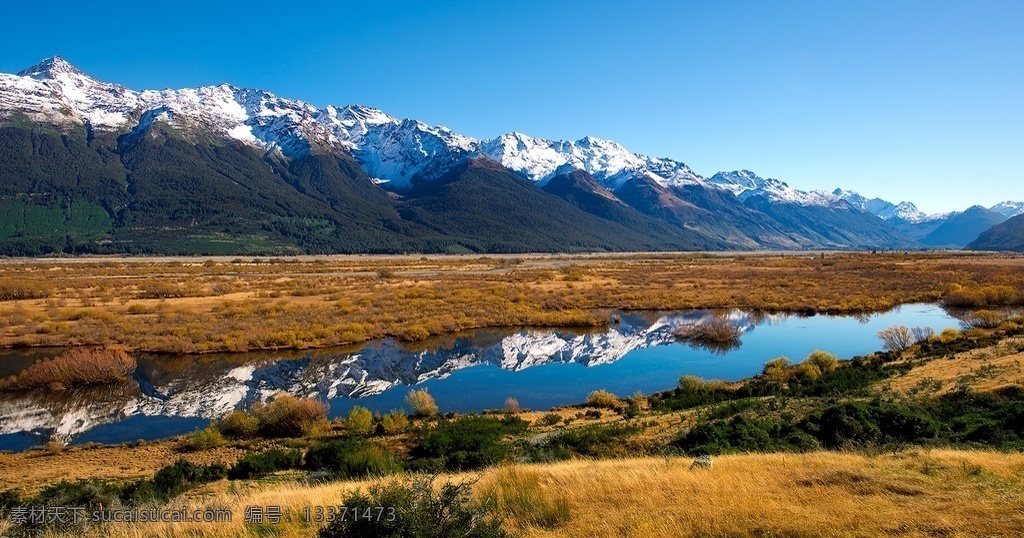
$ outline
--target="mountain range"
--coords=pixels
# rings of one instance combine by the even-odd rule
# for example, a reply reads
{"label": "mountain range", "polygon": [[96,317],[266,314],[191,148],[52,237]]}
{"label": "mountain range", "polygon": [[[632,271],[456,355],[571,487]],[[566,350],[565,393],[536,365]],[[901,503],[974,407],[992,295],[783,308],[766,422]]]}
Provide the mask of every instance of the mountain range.
{"label": "mountain range", "polygon": [[0,254],[29,255],[56,252],[111,252],[203,254],[363,252],[480,252],[770,249],[873,249],[963,247],[988,228],[1024,211],[1023,203],[1010,202],[955,214],[926,216],[909,202],[894,204],[843,190],[806,192],[744,170],[701,176],[680,161],[634,154],[616,142],[590,137],[575,141],[555,141],[513,132],[485,141],[359,105],[318,107],[263,91],[223,85],[180,90],[138,91],[94,79],[57,56],[13,75],[0,74]]}

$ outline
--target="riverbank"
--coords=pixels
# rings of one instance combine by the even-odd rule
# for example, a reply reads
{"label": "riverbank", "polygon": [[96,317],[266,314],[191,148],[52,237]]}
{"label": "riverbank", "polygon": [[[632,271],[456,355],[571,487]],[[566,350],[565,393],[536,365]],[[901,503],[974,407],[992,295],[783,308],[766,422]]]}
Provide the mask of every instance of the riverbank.
{"label": "riverbank", "polygon": [[[1024,524],[1020,501],[1024,493],[1024,317],[985,327],[928,336],[907,346],[849,362],[837,362],[822,352],[795,364],[769,360],[762,374],[733,385],[683,377],[674,391],[621,398],[596,392],[586,403],[550,411],[523,412],[510,405],[497,415],[408,418],[407,424],[351,416],[294,438],[236,434],[242,417],[190,436],[153,443],[40,449],[0,456],[1,489],[18,487],[21,498],[32,498],[48,487],[51,497],[73,486],[55,484],[60,478],[88,480],[95,495],[129,505],[229,509],[236,518],[230,523],[110,524],[80,529],[80,534],[102,536],[240,536],[256,533],[306,537],[325,523],[295,519],[277,524],[244,522],[246,506],[279,506],[299,515],[304,507],[339,505],[351,492],[425,473],[438,475],[435,484],[468,482],[474,502],[484,503],[499,488],[503,499],[488,517],[501,517],[504,529],[527,536],[666,536],[711,534],[733,536],[935,536],[1010,536]],[[200,469],[228,469],[206,479],[196,479],[163,501],[138,496],[141,489],[124,485],[164,473],[173,458],[181,458]],[[714,454],[711,469],[690,469],[696,454]],[[311,471],[326,464],[333,481],[310,483]],[[540,502],[516,505],[514,498],[540,498]],[[385,477],[365,480],[366,473]]]}
{"label": "riverbank", "polygon": [[1024,258],[982,254],[920,253],[793,253],[783,254],[706,254],[554,255],[462,257],[341,257],[278,259],[210,259],[6,260],[0,266],[0,348],[91,345],[120,346],[135,352],[200,353],[319,348],[352,344],[388,337],[412,341],[474,328],[505,327],[594,327],[608,325],[614,311],[734,308],[772,312],[864,313],[882,311],[901,304],[944,301],[955,307],[992,307],[1024,304]]}

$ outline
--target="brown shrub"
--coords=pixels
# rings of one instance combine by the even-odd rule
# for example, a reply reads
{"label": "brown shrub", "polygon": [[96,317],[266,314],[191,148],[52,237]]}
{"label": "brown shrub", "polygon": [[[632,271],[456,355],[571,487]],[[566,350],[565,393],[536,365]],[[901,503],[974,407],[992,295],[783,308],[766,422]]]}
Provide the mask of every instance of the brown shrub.
{"label": "brown shrub", "polygon": [[732,342],[738,339],[742,334],[742,330],[734,325],[726,319],[717,317],[713,317],[693,325],[678,327],[671,332],[679,339],[687,342],[720,344]]}
{"label": "brown shrub", "polygon": [[299,437],[312,430],[317,424],[326,421],[328,407],[325,402],[311,398],[299,398],[286,394],[278,394],[267,404],[257,403],[252,410],[259,423],[259,430],[261,434],[271,437]]}
{"label": "brown shrub", "polygon": [[60,388],[84,385],[113,383],[123,381],[137,368],[136,360],[121,349],[95,348],[75,348],[53,358],[36,362],[20,373],[0,382],[0,390],[26,390],[45,387]]}

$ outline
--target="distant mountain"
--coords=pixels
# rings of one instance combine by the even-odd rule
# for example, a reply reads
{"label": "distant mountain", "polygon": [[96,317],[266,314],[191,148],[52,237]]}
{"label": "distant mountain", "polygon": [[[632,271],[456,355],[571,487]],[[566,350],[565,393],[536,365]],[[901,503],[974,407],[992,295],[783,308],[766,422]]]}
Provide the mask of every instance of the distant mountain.
{"label": "distant mountain", "polygon": [[[14,75],[0,75],[0,253],[97,252],[231,253],[463,251],[869,248],[912,248],[916,243],[890,222],[899,222],[836,193],[800,191],[777,179],[762,179],[750,171],[724,172],[705,179],[680,161],[632,153],[616,142],[592,137],[560,142],[513,132],[485,141],[364,106],[318,107],[260,90],[223,85],[179,90],[138,91],[93,79],[57,56]],[[897,209],[891,215],[909,218],[910,208]]]}
{"label": "distant mountain", "polygon": [[784,229],[790,231],[794,240],[803,245],[811,244],[834,248],[849,246],[857,248],[906,248],[914,245],[914,241],[900,233],[875,215],[851,206],[847,201],[831,193],[820,191],[805,192],[795,189],[776,179],[764,179],[747,170],[730,172],[720,172],[708,180],[735,194],[749,208],[769,216]]}
{"label": "distant mountain", "polygon": [[932,232],[922,239],[921,243],[928,246],[961,248],[976,240],[980,234],[990,228],[1007,220],[1005,216],[980,206],[974,206],[963,212],[953,214]]}
{"label": "distant mountain", "polygon": [[981,233],[979,237],[968,245],[967,250],[1009,251],[1024,252],[1024,214],[1020,214]]}
{"label": "distant mountain", "polygon": [[1024,202],[1005,201],[995,205],[990,208],[989,209],[1003,215],[1009,219],[1016,216],[1024,214]]}

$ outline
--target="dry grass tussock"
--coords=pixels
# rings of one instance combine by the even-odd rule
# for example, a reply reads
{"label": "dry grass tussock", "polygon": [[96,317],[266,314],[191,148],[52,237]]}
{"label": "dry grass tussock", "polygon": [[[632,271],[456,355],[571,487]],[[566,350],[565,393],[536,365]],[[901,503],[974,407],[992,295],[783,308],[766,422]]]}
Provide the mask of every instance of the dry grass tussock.
{"label": "dry grass tussock", "polygon": [[[662,458],[568,462],[493,468],[478,475],[441,476],[443,480],[476,480],[473,487],[479,502],[492,502],[506,519],[506,528],[528,537],[808,536],[893,536],[916,537],[947,536],[1014,536],[1024,525],[1021,499],[1024,494],[1024,454],[936,450],[874,456],[840,453],[745,455],[716,457],[713,469],[690,470],[690,459]],[[346,493],[370,485],[364,481],[308,486],[274,483],[254,484],[228,491],[226,483],[214,484],[203,497],[181,501],[190,506],[228,508],[239,516],[247,505],[278,505],[299,514],[304,506],[336,505]],[[94,534],[106,536],[243,536],[267,534],[289,537],[310,536],[315,526],[296,522],[274,526],[246,526],[238,516],[228,524],[195,524],[109,525]]]}
{"label": "dry grass tussock", "polygon": [[121,344],[129,349],[183,353],[336,346],[388,336],[411,340],[472,328],[522,326],[593,326],[606,324],[609,310],[721,308],[857,313],[882,310],[907,302],[934,302],[981,307],[1024,304],[1024,259],[986,255],[845,253],[839,254],[712,256],[696,254],[654,254],[607,256],[528,256],[513,263],[501,257],[362,257],[290,260],[195,260],[186,262],[136,259],[95,262],[75,260],[5,261],[0,268],[0,347]]}
{"label": "dry grass tussock", "polygon": [[75,386],[112,383],[123,381],[134,372],[137,366],[136,360],[122,349],[73,348],[53,358],[36,362],[15,376],[0,380],[0,391],[28,390],[38,388],[60,389]]}

